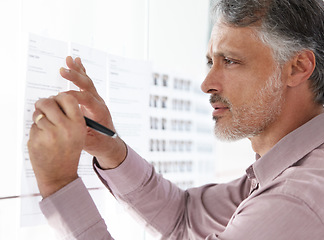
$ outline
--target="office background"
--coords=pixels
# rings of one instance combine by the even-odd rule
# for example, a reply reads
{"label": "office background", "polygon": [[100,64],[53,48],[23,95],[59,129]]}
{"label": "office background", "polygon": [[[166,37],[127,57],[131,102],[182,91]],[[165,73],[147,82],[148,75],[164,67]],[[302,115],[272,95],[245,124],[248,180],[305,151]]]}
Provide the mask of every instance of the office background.
{"label": "office background", "polygon": [[[44,224],[36,224],[32,226],[21,226],[20,198],[21,188],[22,154],[22,125],[24,101],[24,85],[26,77],[26,44],[29,32],[43,36],[59,40],[76,42],[112,54],[127,58],[148,61],[152,62],[157,68],[164,69],[191,77],[195,82],[194,86],[199,90],[199,85],[206,73],[206,63],[205,56],[211,27],[209,20],[210,0],[121,0],[117,1],[109,0],[66,0],[48,1],[40,0],[0,0],[0,22],[1,30],[0,47],[1,85],[0,104],[2,112],[0,122],[1,126],[0,149],[1,156],[0,179],[0,239],[52,239],[53,235],[50,229]],[[231,143],[224,143],[214,140],[215,144],[215,151],[212,180],[216,182],[227,181],[240,176],[254,159],[254,155],[247,140]],[[128,217],[106,190],[101,190],[91,193],[98,204],[102,204],[101,199],[106,199],[110,206],[101,211],[113,236],[118,239],[154,239],[134,220]],[[206,105],[208,105],[208,96],[206,96]]]}

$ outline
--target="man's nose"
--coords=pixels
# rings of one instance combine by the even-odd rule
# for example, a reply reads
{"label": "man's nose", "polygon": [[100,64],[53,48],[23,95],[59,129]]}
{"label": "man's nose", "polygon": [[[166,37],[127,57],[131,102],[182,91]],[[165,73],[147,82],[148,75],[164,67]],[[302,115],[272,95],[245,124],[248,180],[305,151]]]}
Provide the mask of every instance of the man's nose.
{"label": "man's nose", "polygon": [[209,71],[205,79],[202,83],[201,86],[201,90],[206,93],[212,94],[213,93],[217,93],[221,92],[221,83],[220,85],[221,79],[221,75],[219,71],[213,66]]}

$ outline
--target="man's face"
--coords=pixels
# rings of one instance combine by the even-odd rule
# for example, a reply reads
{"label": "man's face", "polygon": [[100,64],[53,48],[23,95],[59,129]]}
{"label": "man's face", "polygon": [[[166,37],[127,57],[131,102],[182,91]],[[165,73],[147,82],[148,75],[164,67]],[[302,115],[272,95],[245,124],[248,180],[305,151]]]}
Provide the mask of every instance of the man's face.
{"label": "man's face", "polygon": [[216,136],[225,140],[232,140],[241,139],[246,137],[251,138],[258,135],[263,132],[276,121],[281,112],[281,108],[284,101],[284,90],[281,75],[281,70],[274,61],[270,48],[263,44],[257,37],[254,31],[250,28],[240,28],[230,27],[220,22],[214,26],[211,36],[207,57],[211,69],[201,87],[204,92],[211,94],[210,102],[214,109],[213,116],[216,122],[215,129]]}

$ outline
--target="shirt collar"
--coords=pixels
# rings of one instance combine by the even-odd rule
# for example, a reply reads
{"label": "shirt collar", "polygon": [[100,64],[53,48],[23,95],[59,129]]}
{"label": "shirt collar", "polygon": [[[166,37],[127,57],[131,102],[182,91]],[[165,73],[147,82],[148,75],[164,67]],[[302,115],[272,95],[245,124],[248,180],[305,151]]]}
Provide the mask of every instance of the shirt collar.
{"label": "shirt collar", "polygon": [[301,159],[313,150],[318,147],[324,143],[324,112],[309,121],[300,127],[288,134],[279,141],[271,150],[261,157],[257,155],[257,161],[250,166],[246,171],[248,177],[255,177],[261,186],[263,186],[273,180],[285,170]]}

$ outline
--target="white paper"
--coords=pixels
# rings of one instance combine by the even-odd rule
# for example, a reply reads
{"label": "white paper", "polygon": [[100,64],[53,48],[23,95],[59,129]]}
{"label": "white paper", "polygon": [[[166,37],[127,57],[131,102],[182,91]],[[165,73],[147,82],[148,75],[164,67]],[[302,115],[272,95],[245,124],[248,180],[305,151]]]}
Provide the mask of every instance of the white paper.
{"label": "white paper", "polygon": [[[104,99],[106,99],[107,93],[107,55],[105,52],[101,51],[81,45],[77,43],[70,43],[70,53],[73,59],[80,57],[84,66],[85,66],[87,75],[91,78],[100,96]],[[79,89],[72,85],[71,84],[70,89]]]}
{"label": "white paper", "polygon": [[120,57],[109,55],[108,65],[109,67],[109,93],[108,106],[110,110],[114,124],[118,134],[122,139],[136,151],[141,154],[144,154],[147,150],[148,143],[147,139],[148,113],[148,103],[149,99],[148,97],[149,83],[151,76],[151,66],[147,61],[132,60]]}
{"label": "white paper", "polygon": [[[93,77],[93,81],[101,96],[106,98],[107,66],[106,54],[100,51],[74,43],[72,44],[42,37],[30,33],[28,47],[26,82],[24,117],[23,157],[24,156],[22,177],[21,192],[23,196],[34,194],[39,192],[33,170],[29,158],[27,147],[27,142],[29,137],[29,133],[32,122],[32,115],[34,111],[34,104],[39,98],[43,98],[58,94],[60,92],[72,89],[78,90],[75,85],[60,76],[59,70],[62,66],[66,66],[65,59],[68,54],[74,57],[81,57],[83,64],[87,70],[88,75]],[[89,188],[95,188],[102,187],[101,183],[93,170],[92,163],[92,156],[83,151],[81,155],[78,171],[78,175],[82,178],[85,184]],[[21,220],[23,226],[30,225],[34,225],[42,221],[38,205],[39,198],[34,197],[32,198],[22,198]]]}
{"label": "white paper", "polygon": [[23,140],[24,158],[24,170],[22,180],[23,185],[21,190],[23,194],[28,194],[37,193],[38,190],[34,175],[29,159],[27,147],[27,143],[29,136],[29,131],[32,124],[32,115],[34,111],[34,103],[40,98],[48,97],[52,95],[55,95],[59,92],[67,89],[67,82],[62,79],[59,73],[59,68],[65,65],[65,58],[68,51],[67,44],[63,42],[44,38],[31,34],[29,40],[28,48],[26,82],[24,117],[24,136]]}

